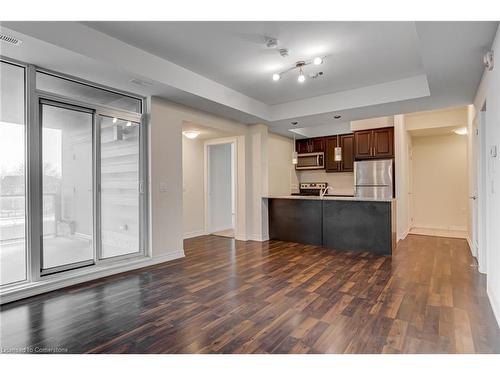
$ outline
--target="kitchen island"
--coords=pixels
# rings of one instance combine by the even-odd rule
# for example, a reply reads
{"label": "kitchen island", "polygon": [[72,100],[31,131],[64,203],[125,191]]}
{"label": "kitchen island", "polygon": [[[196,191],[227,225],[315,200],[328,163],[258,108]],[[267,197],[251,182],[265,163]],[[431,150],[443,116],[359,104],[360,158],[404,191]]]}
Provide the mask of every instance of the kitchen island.
{"label": "kitchen island", "polygon": [[360,251],[366,251],[381,255],[391,255],[396,243],[395,199],[385,200],[340,196],[292,196],[271,196],[262,198],[267,202],[269,217],[269,231],[270,239],[316,245],[337,250]]}

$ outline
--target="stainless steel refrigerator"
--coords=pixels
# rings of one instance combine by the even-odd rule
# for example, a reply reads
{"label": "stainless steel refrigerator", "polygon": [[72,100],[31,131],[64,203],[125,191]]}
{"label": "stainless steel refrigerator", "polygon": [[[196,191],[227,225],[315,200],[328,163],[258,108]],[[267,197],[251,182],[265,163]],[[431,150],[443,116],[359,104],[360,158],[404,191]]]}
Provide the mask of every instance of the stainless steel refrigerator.
{"label": "stainless steel refrigerator", "polygon": [[382,160],[378,160],[356,161],[354,164],[354,174],[355,178],[354,182],[355,188],[355,196],[361,198],[370,198],[384,200],[391,199],[393,196],[393,159],[384,159]]}

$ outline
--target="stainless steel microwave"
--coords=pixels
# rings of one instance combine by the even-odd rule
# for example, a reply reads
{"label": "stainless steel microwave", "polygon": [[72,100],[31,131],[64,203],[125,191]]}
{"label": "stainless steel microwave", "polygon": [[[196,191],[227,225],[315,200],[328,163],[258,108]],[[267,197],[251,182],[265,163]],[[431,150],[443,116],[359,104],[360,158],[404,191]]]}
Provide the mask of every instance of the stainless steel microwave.
{"label": "stainless steel microwave", "polygon": [[324,169],[325,167],[324,156],[324,152],[317,152],[315,153],[304,153],[298,154],[298,162],[296,165],[296,170],[317,169]]}

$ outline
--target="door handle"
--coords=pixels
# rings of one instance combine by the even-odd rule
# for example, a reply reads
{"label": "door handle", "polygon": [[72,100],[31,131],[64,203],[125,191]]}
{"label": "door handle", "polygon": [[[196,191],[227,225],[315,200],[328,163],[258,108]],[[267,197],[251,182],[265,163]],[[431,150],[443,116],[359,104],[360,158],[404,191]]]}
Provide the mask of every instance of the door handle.
{"label": "door handle", "polygon": [[473,200],[476,200],[477,198],[478,197],[474,195],[469,197],[469,198]]}

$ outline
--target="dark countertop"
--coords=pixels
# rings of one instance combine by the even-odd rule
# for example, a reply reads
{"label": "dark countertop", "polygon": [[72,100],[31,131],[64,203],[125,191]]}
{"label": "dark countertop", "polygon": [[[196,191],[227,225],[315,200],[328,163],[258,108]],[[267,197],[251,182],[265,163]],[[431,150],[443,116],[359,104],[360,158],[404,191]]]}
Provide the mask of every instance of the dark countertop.
{"label": "dark countertop", "polygon": [[369,198],[361,198],[352,196],[336,195],[325,195],[324,197],[316,196],[291,195],[284,195],[282,196],[263,196],[262,199],[288,199],[311,200],[332,200],[355,201],[360,201],[371,202],[375,201],[380,202],[393,202],[397,199],[393,198],[389,199]]}

